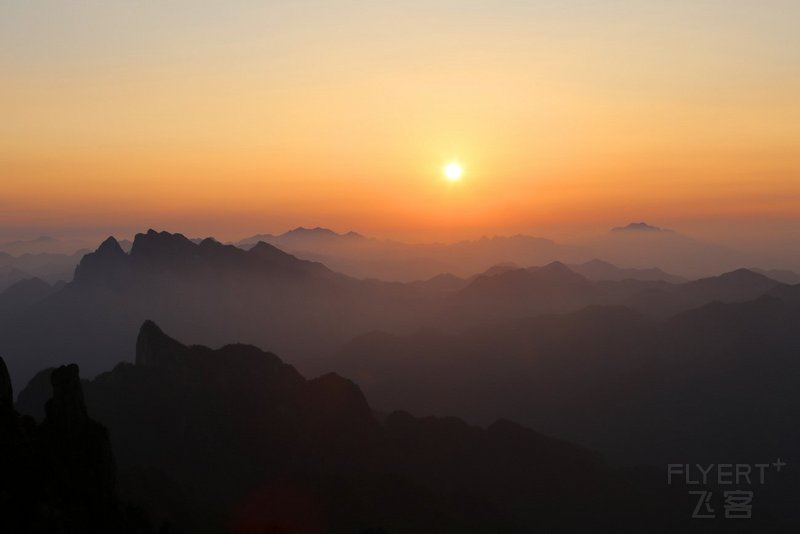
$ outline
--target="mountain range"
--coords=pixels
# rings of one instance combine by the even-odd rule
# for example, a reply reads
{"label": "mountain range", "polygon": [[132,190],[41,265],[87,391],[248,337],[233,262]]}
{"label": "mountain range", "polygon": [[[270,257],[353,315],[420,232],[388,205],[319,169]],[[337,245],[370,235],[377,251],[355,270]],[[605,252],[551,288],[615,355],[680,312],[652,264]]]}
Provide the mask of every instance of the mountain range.
{"label": "mountain range", "polygon": [[[800,454],[799,414],[800,288],[787,273],[737,268],[719,275],[687,280],[656,268],[621,268],[605,261],[490,264],[483,272],[464,276],[448,273],[405,283],[356,278],[261,241],[246,249],[152,230],[136,235],[128,250],[112,237],[81,258],[70,282],[55,284],[35,278],[21,280],[0,292],[0,351],[10,372],[0,372],[0,406],[11,440],[4,442],[7,466],[32,453],[26,444],[50,426],[46,399],[56,396],[77,409],[84,428],[108,428],[110,442],[94,441],[88,465],[112,466],[99,460],[113,447],[120,492],[96,491],[76,517],[91,523],[98,514],[119,525],[160,525],[186,532],[262,532],[270,528],[315,532],[431,532],[627,531],[658,516],[663,532],[684,532],[686,488],[664,487],[662,465],[674,462],[759,462],[780,457],[793,466]],[[796,531],[796,518],[772,516],[798,496],[795,470],[769,490],[754,531]],[[368,239],[311,230],[294,234],[296,239]],[[34,417],[40,424],[10,411],[11,376],[18,385],[28,384],[17,398],[16,411]],[[187,346],[164,334],[158,325],[202,345]],[[41,459],[57,470],[70,459],[62,455]],[[0,511],[16,518],[8,502],[0,491]],[[31,488],[32,502],[52,502]],[[287,360],[255,348],[268,346]],[[66,482],[47,495],[66,491]],[[663,233],[642,229],[616,232]]]}
{"label": "mountain range", "polygon": [[[48,289],[38,282],[19,285],[0,293],[0,347],[14,375],[25,381],[38,369],[65,359],[77,362],[89,377],[106,368],[110,354],[133,360],[129,342],[141,321],[151,317],[182,336],[191,337],[211,346],[233,339],[274,348],[297,362],[327,356],[352,338],[377,329],[402,336],[423,327],[458,332],[470,326],[546,314],[572,312],[591,305],[622,305],[660,319],[716,300],[734,302],[752,299],[781,286],[779,282],[746,269],[685,283],[624,278],[628,275],[659,278],[660,272],[616,269],[605,264],[599,265],[613,280],[591,280],[559,262],[523,269],[504,266],[464,279],[446,275],[425,283],[393,283],[353,278],[336,272],[319,263],[297,258],[263,241],[247,250],[208,239],[197,242],[178,234],[152,231],[136,235],[129,254],[112,237],[81,259],[71,283]],[[573,268],[598,271],[596,261]]]}
{"label": "mountain range", "polygon": [[[684,485],[665,486],[660,471],[644,469],[634,471],[609,468],[597,453],[501,419],[484,428],[471,426],[454,417],[416,417],[404,412],[375,415],[356,384],[333,373],[308,380],[276,356],[244,344],[227,345],[217,350],[180,344],[151,322],[144,322],[137,337],[135,363],[122,363],[82,385],[87,411],[107,428],[118,466],[121,498],[143,509],[156,524],[168,525],[176,532],[310,532],[510,532],[639,532],[640,524],[652,522],[654,532],[679,532],[685,527]],[[17,410],[41,417],[43,401],[50,395],[46,383],[59,384],[63,368],[42,370],[19,396]],[[790,531],[792,521],[777,522],[766,506],[755,524]]]}
{"label": "mountain range", "polygon": [[577,312],[501,322],[452,333],[429,329],[403,336],[379,332],[368,333],[344,346],[336,356],[306,367],[307,372],[316,373],[334,369],[359,381],[372,405],[381,410],[406,409],[414,413],[457,414],[476,424],[486,424],[501,415],[601,451],[617,464],[647,463],[657,465],[678,461],[748,461],[760,457],[800,458],[800,432],[796,423],[800,412],[800,365],[796,357],[800,350],[800,299],[795,295],[767,296],[741,303],[713,302],[660,321],[624,307],[590,307]]}

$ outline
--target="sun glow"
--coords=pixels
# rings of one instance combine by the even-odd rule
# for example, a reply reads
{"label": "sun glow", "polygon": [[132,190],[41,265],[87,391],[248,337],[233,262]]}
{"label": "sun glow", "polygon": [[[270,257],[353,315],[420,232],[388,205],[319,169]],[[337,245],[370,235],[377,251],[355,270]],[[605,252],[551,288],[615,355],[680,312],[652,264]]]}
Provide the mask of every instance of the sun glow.
{"label": "sun glow", "polygon": [[461,178],[463,173],[463,169],[461,165],[457,162],[449,162],[443,169],[445,177],[452,182],[459,181]]}

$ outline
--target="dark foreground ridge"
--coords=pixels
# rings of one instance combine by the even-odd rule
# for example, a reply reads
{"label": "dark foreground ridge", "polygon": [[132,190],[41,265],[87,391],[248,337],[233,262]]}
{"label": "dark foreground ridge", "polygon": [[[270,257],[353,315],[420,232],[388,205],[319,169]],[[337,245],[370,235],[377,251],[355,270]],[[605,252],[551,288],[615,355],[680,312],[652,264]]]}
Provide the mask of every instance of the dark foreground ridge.
{"label": "dark foreground ridge", "polygon": [[11,385],[4,361],[0,357],[0,531],[11,533],[141,533],[154,532],[143,514],[121,504],[116,492],[115,466],[107,429],[87,416],[77,365],[70,365],[51,370],[52,397],[46,403],[46,416],[39,426],[31,417],[22,417],[13,409]]}
{"label": "dark foreground ridge", "polygon": [[[368,532],[625,532],[684,532],[688,526],[685,488],[664,485],[663,470],[618,471],[610,469],[597,454],[567,442],[545,436],[504,419],[484,428],[470,426],[458,418],[416,417],[402,411],[376,417],[356,384],[333,373],[309,381],[274,355],[249,345],[228,345],[217,350],[182,344],[163,333],[156,324],[147,321],[140,330],[135,364],[124,363],[84,385],[87,410],[108,427],[118,462],[121,498],[141,506],[156,523],[171,525],[175,532],[289,533]],[[88,419],[74,366],[41,372],[19,397],[18,408],[26,413],[41,413],[43,377],[50,375],[56,393],[41,427],[55,440],[59,432],[84,440],[82,450],[93,451],[93,490],[82,494],[101,510],[114,510],[109,454],[103,429]],[[767,517],[754,524],[780,531]],[[58,423],[69,420],[83,421],[78,425]]]}

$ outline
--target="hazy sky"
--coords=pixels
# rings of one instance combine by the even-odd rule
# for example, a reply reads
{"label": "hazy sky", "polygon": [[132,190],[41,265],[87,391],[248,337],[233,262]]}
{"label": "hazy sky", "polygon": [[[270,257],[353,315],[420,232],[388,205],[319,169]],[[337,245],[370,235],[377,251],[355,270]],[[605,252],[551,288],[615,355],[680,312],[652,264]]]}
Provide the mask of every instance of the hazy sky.
{"label": "hazy sky", "polygon": [[[0,5],[0,226],[4,233],[52,229],[118,231],[157,227],[230,238],[262,231],[280,231],[302,224],[405,238],[450,238],[514,232],[559,236],[641,220],[698,233],[783,237],[800,234],[800,1],[443,1],[364,2],[167,1],[4,1]],[[454,158],[464,164],[464,178],[456,184],[442,179],[442,166]]]}

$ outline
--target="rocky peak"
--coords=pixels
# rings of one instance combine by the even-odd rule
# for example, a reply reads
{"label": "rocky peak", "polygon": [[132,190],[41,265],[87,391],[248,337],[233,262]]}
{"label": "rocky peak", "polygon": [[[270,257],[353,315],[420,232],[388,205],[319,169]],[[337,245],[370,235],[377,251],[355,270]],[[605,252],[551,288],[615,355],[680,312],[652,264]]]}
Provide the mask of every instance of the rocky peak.
{"label": "rocky peak", "polygon": [[108,257],[115,256],[119,257],[125,255],[125,253],[118,241],[112,236],[111,236],[101,243],[96,252],[103,255]]}
{"label": "rocky peak", "polygon": [[131,250],[131,257],[138,259],[151,259],[163,257],[172,257],[192,254],[198,246],[182,234],[178,233],[173,234],[165,231],[160,232],[150,229],[145,233],[136,234]]}
{"label": "rocky peak", "polygon": [[74,278],[75,282],[82,283],[93,281],[107,281],[116,275],[119,270],[127,261],[128,257],[116,239],[112,236],[103,241],[96,251],[85,255],[76,268]]}

